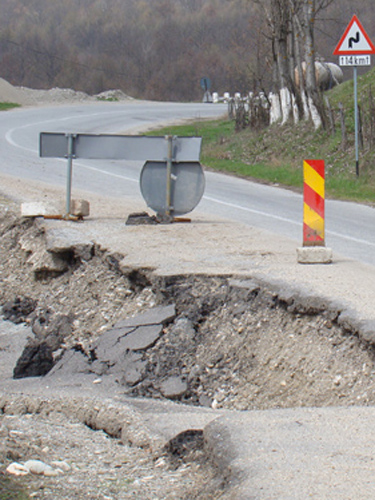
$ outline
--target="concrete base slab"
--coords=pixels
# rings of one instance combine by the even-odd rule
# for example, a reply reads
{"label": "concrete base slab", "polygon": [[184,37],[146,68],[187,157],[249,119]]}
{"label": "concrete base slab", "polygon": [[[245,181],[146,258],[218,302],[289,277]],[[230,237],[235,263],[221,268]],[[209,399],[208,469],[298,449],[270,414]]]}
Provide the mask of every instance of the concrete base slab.
{"label": "concrete base slab", "polygon": [[298,263],[305,264],[326,264],[331,263],[333,258],[332,249],[328,248],[321,246],[323,247],[301,247],[297,248],[297,257]]}

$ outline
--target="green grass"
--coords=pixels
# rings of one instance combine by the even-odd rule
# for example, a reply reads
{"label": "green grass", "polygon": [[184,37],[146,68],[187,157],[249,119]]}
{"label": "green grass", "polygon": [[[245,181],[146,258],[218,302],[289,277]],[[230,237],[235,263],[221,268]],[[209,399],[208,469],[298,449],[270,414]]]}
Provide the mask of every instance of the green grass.
{"label": "green grass", "polygon": [[[298,125],[288,124],[284,126],[274,125],[258,131],[248,128],[238,133],[235,132],[234,122],[229,120],[199,121],[180,126],[167,127],[150,133],[152,135],[202,136],[203,140],[201,162],[206,168],[268,183],[282,185],[302,190],[303,184],[303,159],[324,159],[326,164],[326,197],[356,201],[375,204],[375,147],[371,150],[366,143],[360,154],[360,174],[358,179],[355,172],[353,82],[348,81],[327,93],[332,107],[335,111],[336,132],[333,136],[327,131],[321,130],[315,131],[311,123],[302,122]],[[359,100],[364,111],[364,120],[366,120],[366,107],[370,90],[373,84],[375,96],[375,69],[359,78]],[[343,151],[341,145],[341,131],[338,111],[340,102],[344,105],[348,142],[347,149]]]}
{"label": "green grass", "polygon": [[1,103],[0,101],[0,111],[6,111],[15,108],[20,107],[20,105],[16,103],[7,103],[9,102]]}
{"label": "green grass", "polygon": [[99,101],[112,102],[118,102],[119,100],[118,98],[114,97],[97,97],[98,102]]}

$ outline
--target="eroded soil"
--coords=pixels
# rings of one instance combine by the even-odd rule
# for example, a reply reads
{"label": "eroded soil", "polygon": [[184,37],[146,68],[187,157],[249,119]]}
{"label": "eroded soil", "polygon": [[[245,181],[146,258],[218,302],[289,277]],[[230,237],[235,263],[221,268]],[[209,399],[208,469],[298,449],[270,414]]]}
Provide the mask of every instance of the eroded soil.
{"label": "eroded soil", "polygon": [[[233,276],[184,276],[160,277],[147,270],[121,271],[119,265],[122,256],[109,254],[96,247],[83,259],[67,255],[68,268],[62,273],[35,273],[35,263],[31,241],[37,246],[43,243],[44,234],[32,220],[22,220],[16,217],[9,206],[3,205],[0,227],[0,273],[1,279],[0,304],[14,304],[15,316],[11,319],[32,325],[39,334],[58,317],[68,318],[69,325],[55,350],[67,349],[77,345],[86,353],[92,341],[120,320],[159,305],[176,304],[176,317],[164,330],[159,342],[140,354],[146,370],[137,384],[122,387],[125,395],[163,398],[162,383],[171,376],[180,379],[187,386],[177,398],[187,404],[239,410],[312,406],[347,405],[366,405],[375,403],[373,350],[360,342],[354,333],[343,329],[337,322],[338,312],[296,300],[288,301],[275,290],[253,279]],[[57,459],[74,462],[81,471],[95,469],[95,455],[100,458],[100,467],[107,467],[114,475],[113,488],[93,482],[93,475],[66,476],[64,487],[69,488],[67,497],[61,496],[62,481],[33,484],[31,490],[35,498],[78,498],[208,498],[208,483],[215,475],[208,466],[201,468],[200,460],[181,461],[174,467],[167,456],[141,448],[129,449],[101,434],[94,434],[81,423],[72,421],[58,412],[54,415],[30,415],[20,420],[5,413],[1,418],[3,435],[7,438],[1,461],[4,467],[12,459],[25,460],[29,454],[30,439],[22,440],[33,431],[39,456],[54,448],[53,442],[66,440],[67,450],[59,450]],[[125,462],[130,481],[120,482],[117,472],[125,473]],[[77,454],[75,442],[81,450],[90,450],[94,453]],[[24,309],[16,306],[26,303],[31,307]],[[204,453],[198,445],[193,453]],[[113,454],[109,449],[121,450]],[[39,430],[45,419],[46,426]]]}

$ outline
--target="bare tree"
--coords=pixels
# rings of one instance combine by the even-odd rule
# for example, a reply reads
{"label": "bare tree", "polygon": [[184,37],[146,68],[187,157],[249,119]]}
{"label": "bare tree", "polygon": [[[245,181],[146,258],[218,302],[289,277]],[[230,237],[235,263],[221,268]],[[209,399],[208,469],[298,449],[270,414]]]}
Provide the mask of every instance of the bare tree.
{"label": "bare tree", "polygon": [[272,78],[273,82],[272,86],[273,100],[272,98],[273,107],[280,108],[276,114],[284,123],[290,119],[292,115],[292,97],[294,93],[294,85],[290,69],[290,37],[292,29],[290,8],[287,1],[283,0],[270,0],[267,2],[256,1],[263,9],[267,19],[270,33],[273,65],[272,72]]}
{"label": "bare tree", "polygon": [[314,121],[317,127],[320,123],[325,129],[327,125],[322,98],[317,86],[315,63],[316,58],[314,32],[316,13],[316,0],[304,0],[302,8],[302,22],[304,37],[304,42],[305,48],[304,52],[306,65],[305,82],[306,80],[306,92],[308,100],[308,104],[314,120],[314,113],[316,113]]}
{"label": "bare tree", "polygon": [[[281,114],[283,123],[292,116],[292,109],[297,110],[299,114],[293,113],[296,120],[304,115],[312,118],[316,127],[321,125],[325,127],[327,123],[322,98],[317,84],[315,63],[316,57],[314,32],[317,13],[330,5],[334,0],[269,0],[269,2],[261,2],[269,22],[275,66],[274,73],[274,88],[280,97]],[[299,85],[296,85],[295,76],[295,66],[299,75]]]}

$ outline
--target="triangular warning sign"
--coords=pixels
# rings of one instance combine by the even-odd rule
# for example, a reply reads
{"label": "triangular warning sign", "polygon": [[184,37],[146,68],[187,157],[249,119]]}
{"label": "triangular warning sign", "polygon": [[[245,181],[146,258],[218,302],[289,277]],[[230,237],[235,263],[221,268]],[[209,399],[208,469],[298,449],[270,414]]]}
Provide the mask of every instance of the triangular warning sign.
{"label": "triangular warning sign", "polygon": [[356,15],[354,15],[345,32],[333,53],[335,55],[366,55],[375,54],[375,47],[360,22]]}

